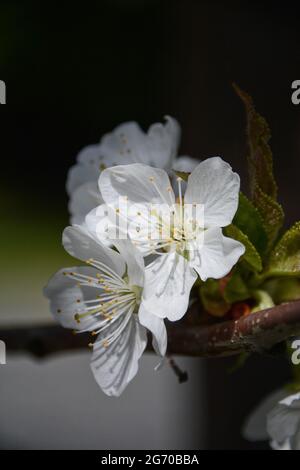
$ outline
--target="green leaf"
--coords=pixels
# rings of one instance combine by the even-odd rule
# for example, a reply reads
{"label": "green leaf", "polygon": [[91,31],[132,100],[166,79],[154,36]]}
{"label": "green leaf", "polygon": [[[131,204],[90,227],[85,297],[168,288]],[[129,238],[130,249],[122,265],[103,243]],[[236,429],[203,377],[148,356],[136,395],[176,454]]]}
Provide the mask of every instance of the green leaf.
{"label": "green leaf", "polygon": [[243,102],[246,110],[247,120],[248,154],[248,163],[251,199],[258,210],[264,222],[264,226],[268,237],[268,250],[272,247],[283,224],[284,214],[282,207],[277,203],[277,186],[273,172],[273,159],[271,150],[269,145],[270,135],[270,131],[267,123],[264,118],[257,113],[253,104],[252,98],[238,87],[234,84],[234,89]]}
{"label": "green leaf", "polygon": [[230,304],[231,303],[239,302],[250,298],[251,295],[248,289],[239,272],[235,271],[228,281],[224,290],[223,296],[226,302]]}
{"label": "green leaf", "polygon": [[257,289],[257,290],[252,291],[252,295],[256,301],[256,305],[255,306],[251,311],[253,313],[258,312],[262,310],[274,307],[274,302],[272,298],[269,294],[269,293],[261,289]]}
{"label": "green leaf", "polygon": [[290,278],[284,278],[280,277],[278,278],[273,278],[269,279],[263,284],[262,288],[268,292],[274,300],[275,304],[279,304],[296,300],[300,299],[300,279],[292,277]]}
{"label": "green leaf", "polygon": [[271,253],[266,271],[265,277],[270,276],[300,276],[300,222],[297,222],[284,234]]}
{"label": "green leaf", "polygon": [[250,269],[259,272],[262,270],[262,261],[260,256],[256,249],[249,239],[246,234],[242,232],[239,228],[232,224],[225,228],[224,231],[225,235],[236,240],[240,242],[244,245],[246,250],[245,253],[241,259],[245,261]]}
{"label": "green leaf", "polygon": [[233,220],[233,224],[241,230],[248,237],[250,241],[261,255],[265,252],[268,242],[268,238],[264,226],[262,218],[258,210],[248,198],[242,193],[240,193],[239,200],[239,204],[238,209],[235,216]]}
{"label": "green leaf", "polygon": [[189,177],[191,173],[187,172],[177,171],[178,170],[173,170],[177,177],[182,179],[183,180],[187,182],[188,181],[188,177]]}
{"label": "green leaf", "polygon": [[229,367],[228,372],[231,374],[236,372],[242,368],[245,364],[247,360],[250,356],[250,353],[246,352],[243,352],[239,354],[237,358],[234,359],[233,364]]}
{"label": "green leaf", "polygon": [[205,310],[212,315],[218,317],[223,317],[229,310],[231,306],[224,299],[221,292],[219,283],[217,280],[209,279],[199,288],[200,297]]}
{"label": "green leaf", "polygon": [[[298,382],[296,378],[294,381],[294,382],[289,383],[285,385],[285,389],[289,395],[294,394],[300,392],[300,379]],[[297,366],[293,366],[293,369],[298,368],[300,373],[300,367],[299,365]]]}
{"label": "green leaf", "polygon": [[273,244],[276,240],[279,232],[282,227],[284,219],[284,213],[281,205],[266,194],[258,187],[257,187],[254,200],[255,205],[259,211],[264,221],[264,225],[268,238],[268,247],[271,248]]}
{"label": "green leaf", "polygon": [[248,155],[248,162],[250,182],[250,189],[252,198],[254,198],[257,185],[260,187],[263,192],[275,200],[277,199],[277,185],[273,173],[273,159],[271,150],[268,143],[271,136],[269,127],[266,121],[255,109],[252,98],[246,93],[240,89],[237,85],[233,85],[236,92],[243,102],[245,107],[247,119]]}

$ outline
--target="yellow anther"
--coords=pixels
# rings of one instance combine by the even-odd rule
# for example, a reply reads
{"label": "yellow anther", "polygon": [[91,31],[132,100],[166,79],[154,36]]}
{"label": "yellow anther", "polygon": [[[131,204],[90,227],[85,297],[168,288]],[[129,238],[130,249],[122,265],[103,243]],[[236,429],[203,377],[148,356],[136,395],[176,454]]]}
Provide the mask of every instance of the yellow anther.
{"label": "yellow anther", "polygon": [[107,313],[104,313],[104,317],[110,321],[111,321],[113,317],[111,317],[113,316]]}
{"label": "yellow anther", "polygon": [[80,316],[77,312],[74,316],[75,321],[78,323],[80,323]]}

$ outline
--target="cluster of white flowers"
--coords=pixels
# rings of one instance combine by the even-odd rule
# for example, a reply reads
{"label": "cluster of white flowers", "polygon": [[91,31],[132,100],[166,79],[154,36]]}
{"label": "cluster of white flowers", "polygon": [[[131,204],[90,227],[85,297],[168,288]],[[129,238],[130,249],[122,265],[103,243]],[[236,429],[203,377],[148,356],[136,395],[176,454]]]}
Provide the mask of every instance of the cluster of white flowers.
{"label": "cluster of white flowers", "polygon": [[300,450],[300,393],[288,395],[286,389],[280,389],[273,393],[265,399],[251,415],[246,424],[244,431],[244,435],[248,440],[253,441],[266,440],[270,439],[270,445],[275,450]]}
{"label": "cluster of white flowers", "polygon": [[[68,253],[87,264],[80,267],[66,268],[55,274],[45,289],[45,294],[50,300],[51,310],[55,317],[65,327],[95,335],[91,365],[96,381],[107,395],[119,396],[138,371],[138,362],[147,344],[147,331],[152,332],[154,349],[161,358],[165,355],[167,347],[167,334],[164,320],[176,321],[182,318],[188,309],[191,289],[198,277],[203,281],[209,278],[219,279],[228,274],[245,250],[242,244],[223,235],[222,228],[230,224],[237,210],[240,184],[239,177],[220,157],[214,157],[200,162],[189,157],[177,157],[180,130],[177,122],[168,116],[165,124],[153,124],[146,134],[134,123],[125,123],[103,137],[99,145],[90,146],[80,152],[77,163],[69,172],[67,187],[70,197],[71,227],[66,228],[63,234],[63,244]],[[200,206],[202,210],[186,217],[187,205],[192,207]],[[173,170],[191,173],[185,183]],[[120,201],[126,202],[126,212],[120,212]]]}

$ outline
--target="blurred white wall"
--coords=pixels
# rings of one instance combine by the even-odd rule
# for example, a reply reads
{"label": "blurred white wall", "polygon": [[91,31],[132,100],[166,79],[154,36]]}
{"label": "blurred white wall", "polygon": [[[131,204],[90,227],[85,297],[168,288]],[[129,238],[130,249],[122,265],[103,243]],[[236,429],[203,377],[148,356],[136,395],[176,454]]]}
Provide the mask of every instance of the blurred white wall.
{"label": "blurred white wall", "polygon": [[168,365],[156,372],[153,369],[157,362],[156,358],[149,354],[142,357],[140,370],[137,376],[120,398],[111,398],[104,395],[95,382],[89,368],[90,351],[57,356],[38,362],[27,357],[7,356],[7,365],[0,367],[0,449],[182,449],[186,450],[199,448],[203,439],[204,414],[205,409],[201,386],[201,360],[182,358],[177,358],[177,363],[189,372],[189,382],[180,385]]}

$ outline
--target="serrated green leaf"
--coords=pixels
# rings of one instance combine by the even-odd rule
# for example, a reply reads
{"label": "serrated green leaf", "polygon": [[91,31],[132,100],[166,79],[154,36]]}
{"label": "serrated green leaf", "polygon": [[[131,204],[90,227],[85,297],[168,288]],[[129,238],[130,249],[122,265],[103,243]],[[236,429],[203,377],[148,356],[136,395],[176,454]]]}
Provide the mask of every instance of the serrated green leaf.
{"label": "serrated green leaf", "polygon": [[191,173],[187,172],[177,171],[178,170],[173,170],[177,177],[182,179],[183,180],[187,182],[188,181],[188,177],[189,177]]}
{"label": "serrated green leaf", "polygon": [[269,145],[270,135],[270,131],[267,123],[264,118],[257,113],[253,104],[252,98],[238,87],[234,85],[235,90],[243,102],[246,110],[247,120],[247,125],[248,147],[249,148],[248,159],[251,198],[255,206],[258,210],[264,222],[264,226],[268,237],[268,249],[271,248],[278,235],[279,231],[283,224],[284,214],[282,207],[277,203],[277,186],[273,172],[273,159],[271,150]]}
{"label": "serrated green leaf", "polygon": [[230,304],[231,303],[239,302],[247,299],[251,297],[250,293],[247,287],[240,274],[236,270],[230,278],[227,283],[223,294],[225,301]]}
{"label": "serrated green leaf", "polygon": [[255,196],[253,201],[263,219],[264,223],[264,227],[268,237],[268,247],[271,248],[274,242],[277,238],[279,232],[282,227],[284,220],[284,212],[280,204],[274,200],[269,196],[262,191],[258,186],[256,189]]}
{"label": "serrated green leaf", "polygon": [[271,253],[265,276],[271,275],[276,276],[284,275],[300,276],[300,222],[297,222],[284,234]]}
{"label": "serrated green leaf", "polygon": [[265,252],[268,242],[268,238],[264,226],[262,218],[258,210],[248,198],[242,193],[240,193],[239,198],[239,204],[238,209],[235,216],[233,220],[233,224],[241,230],[248,237],[250,241],[261,255]]}
{"label": "serrated green leaf", "polygon": [[256,249],[249,239],[246,234],[242,232],[239,228],[232,224],[224,229],[225,235],[238,241],[242,243],[245,247],[245,253],[241,259],[245,261],[250,269],[255,270],[253,271],[260,272],[262,269],[262,261],[260,256]]}
{"label": "serrated green leaf", "polygon": [[212,279],[208,279],[201,287],[200,285],[199,291],[200,297],[205,310],[212,315],[218,317],[223,317],[229,310],[231,306],[224,299],[221,293],[219,281]]}
{"label": "serrated green leaf", "polygon": [[256,186],[258,185],[264,193],[268,195],[275,200],[277,199],[277,185],[273,173],[273,159],[271,150],[268,143],[271,136],[269,127],[266,121],[255,109],[252,98],[248,94],[243,91],[236,85],[234,85],[234,89],[243,102],[245,107],[247,119],[247,131],[249,152],[248,157],[248,162],[250,182],[250,189],[252,198],[254,198],[256,190]]}

